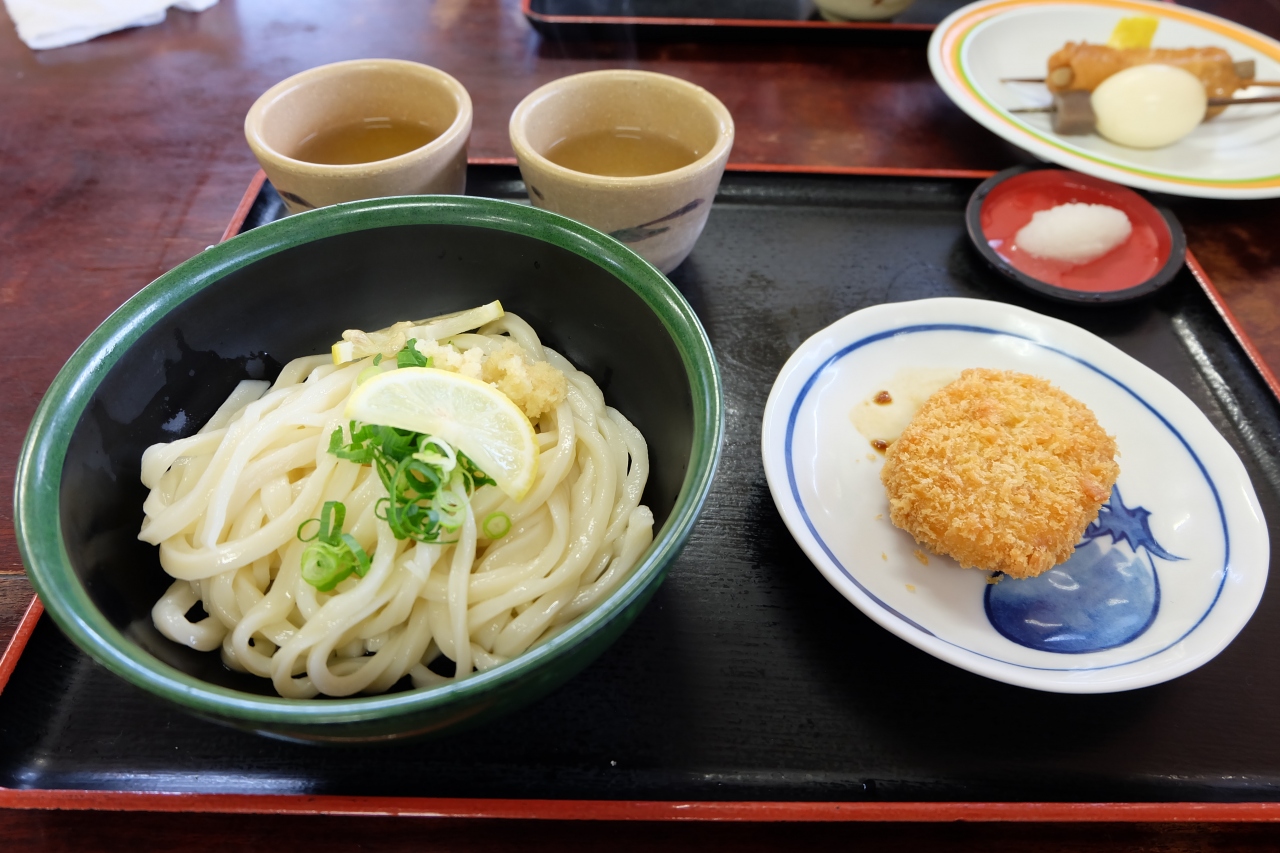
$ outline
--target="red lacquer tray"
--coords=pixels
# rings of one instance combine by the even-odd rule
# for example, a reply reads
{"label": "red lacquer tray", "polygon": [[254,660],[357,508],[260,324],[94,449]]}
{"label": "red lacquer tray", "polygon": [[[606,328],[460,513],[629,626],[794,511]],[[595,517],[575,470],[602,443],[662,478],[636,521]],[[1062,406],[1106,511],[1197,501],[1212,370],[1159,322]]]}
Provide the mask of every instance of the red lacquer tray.
{"label": "red lacquer tray", "polygon": [[[845,313],[878,302],[946,295],[1001,299],[1079,322],[1144,361],[1185,390],[1240,451],[1267,513],[1280,518],[1280,489],[1263,471],[1280,431],[1280,388],[1195,260],[1154,300],[1101,313],[1033,301],[986,266],[964,237],[964,202],[985,173],[755,167],[729,170],[703,236],[690,260],[671,275],[705,322],[721,363],[729,417],[724,460],[702,519],[664,586],[628,633],[592,667],[548,698],[471,736],[357,751],[274,742],[193,719],[116,679],[68,644],[33,599],[0,664],[0,807],[628,820],[807,821],[1280,821],[1280,593],[1269,589],[1253,621],[1223,655],[1180,680],[1130,693],[1087,697],[1039,693],[998,684],[947,665],[903,643],[866,619],[826,585],[787,534],[763,486],[758,453],[761,410],[775,372],[801,339]],[[227,229],[227,237],[280,216],[279,197],[259,173]],[[518,171],[506,162],[472,163],[470,193],[522,200]],[[1010,733],[992,721],[996,709],[1010,719],[1050,721]]]}

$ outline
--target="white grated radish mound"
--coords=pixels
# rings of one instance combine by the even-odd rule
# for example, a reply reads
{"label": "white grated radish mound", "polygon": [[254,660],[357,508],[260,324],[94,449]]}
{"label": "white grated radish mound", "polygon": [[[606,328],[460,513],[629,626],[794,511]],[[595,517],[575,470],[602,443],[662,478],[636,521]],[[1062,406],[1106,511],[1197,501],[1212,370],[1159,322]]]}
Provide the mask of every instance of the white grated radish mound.
{"label": "white grated radish mound", "polygon": [[1034,213],[1030,222],[1017,232],[1014,242],[1019,249],[1038,258],[1055,260],[1078,264],[1088,263],[1108,253],[1123,243],[1132,234],[1132,225],[1123,211],[1105,205],[1078,203],[1068,203]]}

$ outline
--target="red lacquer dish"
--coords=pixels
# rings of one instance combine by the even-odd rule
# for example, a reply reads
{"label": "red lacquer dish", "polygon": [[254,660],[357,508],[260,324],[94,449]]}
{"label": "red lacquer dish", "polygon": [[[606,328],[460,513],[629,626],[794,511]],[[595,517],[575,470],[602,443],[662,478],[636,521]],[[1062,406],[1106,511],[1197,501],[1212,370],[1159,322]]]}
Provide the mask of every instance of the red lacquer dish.
{"label": "red lacquer dish", "polygon": [[[1057,300],[1076,303],[1115,303],[1145,297],[1170,282],[1185,261],[1185,238],[1178,222],[1170,212],[1156,207],[1134,190],[1080,173],[1054,168],[1017,167],[997,174],[978,187],[969,203],[966,217],[969,234],[980,253],[1001,273],[1027,289]],[[1102,205],[1124,212],[1133,230],[1120,245],[1091,261],[1078,263],[1039,257],[1022,250],[1014,241],[1019,231],[1031,221],[1034,214],[1070,203]]]}

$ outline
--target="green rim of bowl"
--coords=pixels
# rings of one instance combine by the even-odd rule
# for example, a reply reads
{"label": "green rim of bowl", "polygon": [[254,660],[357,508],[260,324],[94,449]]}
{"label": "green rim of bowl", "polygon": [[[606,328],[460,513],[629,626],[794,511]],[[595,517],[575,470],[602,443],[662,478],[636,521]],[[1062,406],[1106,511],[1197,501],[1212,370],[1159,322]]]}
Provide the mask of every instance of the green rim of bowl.
{"label": "green rim of bowl", "polygon": [[[55,378],[33,418],[17,468],[14,517],[20,553],[39,596],[58,625],[81,648],[112,671],[137,686],[205,715],[262,723],[323,724],[366,721],[425,711],[484,696],[579,647],[638,599],[681,549],[708,493],[720,453],[724,428],[723,398],[717,362],[702,324],[680,292],[655,268],[616,240],[568,218],[511,202],[462,196],[419,196],[353,202],[315,210],[268,224],[211,248],[156,279],[107,318],[74,353]],[[694,437],[686,476],[667,522],[628,579],[606,601],[548,641],[504,665],[455,684],[388,695],[341,699],[298,700],[256,695],[210,685],[156,659],[117,630],[94,605],[73,570],[62,539],[59,493],[67,444],[94,391],[123,353],[150,327],[190,297],[227,274],[276,253],[318,239],[372,228],[422,224],[461,224],[523,235],[556,245],[605,268],[633,290],[657,315],[680,352],[693,395]]]}

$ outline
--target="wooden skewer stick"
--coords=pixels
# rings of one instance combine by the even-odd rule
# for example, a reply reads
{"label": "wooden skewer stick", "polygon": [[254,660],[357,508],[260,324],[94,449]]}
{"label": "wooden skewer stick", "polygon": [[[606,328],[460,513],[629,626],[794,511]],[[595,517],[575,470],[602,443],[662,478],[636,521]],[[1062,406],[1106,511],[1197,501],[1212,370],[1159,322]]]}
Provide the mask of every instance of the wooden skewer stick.
{"label": "wooden skewer stick", "polygon": [[1209,107],[1228,106],[1246,104],[1280,103],[1280,96],[1272,95],[1247,98],[1210,98],[1206,100]]}
{"label": "wooden skewer stick", "polygon": [[[1207,107],[1222,107],[1247,104],[1280,103],[1280,94],[1271,96],[1262,96],[1251,98],[1234,99],[1230,98],[1208,98]],[[1051,106],[1039,107],[1011,108],[1008,112],[1015,113],[1055,113],[1060,108],[1056,104]]]}
{"label": "wooden skewer stick", "polygon": [[1096,115],[1093,109],[1090,93],[1082,90],[1069,90],[1054,95],[1052,105],[1044,107],[1028,107],[1011,109],[1012,113],[1048,113],[1052,115],[1052,130],[1059,135],[1084,135],[1096,131]]}
{"label": "wooden skewer stick", "polygon": [[[1052,130],[1059,135],[1085,135],[1096,131],[1097,121],[1093,107],[1090,93],[1083,90],[1070,90],[1053,95],[1053,105],[1044,107],[1026,107],[1010,109],[1011,113],[1047,113],[1052,115]],[[1280,95],[1251,98],[1207,98],[1207,107],[1223,107],[1247,104],[1280,103]]]}
{"label": "wooden skewer stick", "polygon": [[[1018,77],[1002,78],[1002,82],[1048,83],[1060,90],[1071,89],[1075,72],[1071,65],[1062,65],[1052,70],[1046,78],[1022,78]],[[1234,63],[1234,69],[1236,77],[1243,82],[1247,81],[1248,85],[1273,86],[1280,86],[1280,81],[1257,81],[1253,79],[1256,74],[1256,64],[1254,60],[1242,60]]]}
{"label": "wooden skewer stick", "polygon": [[[1001,78],[1001,83],[1047,83],[1046,78],[1020,77]],[[1246,86],[1280,87],[1280,81],[1271,81],[1249,80]]]}

